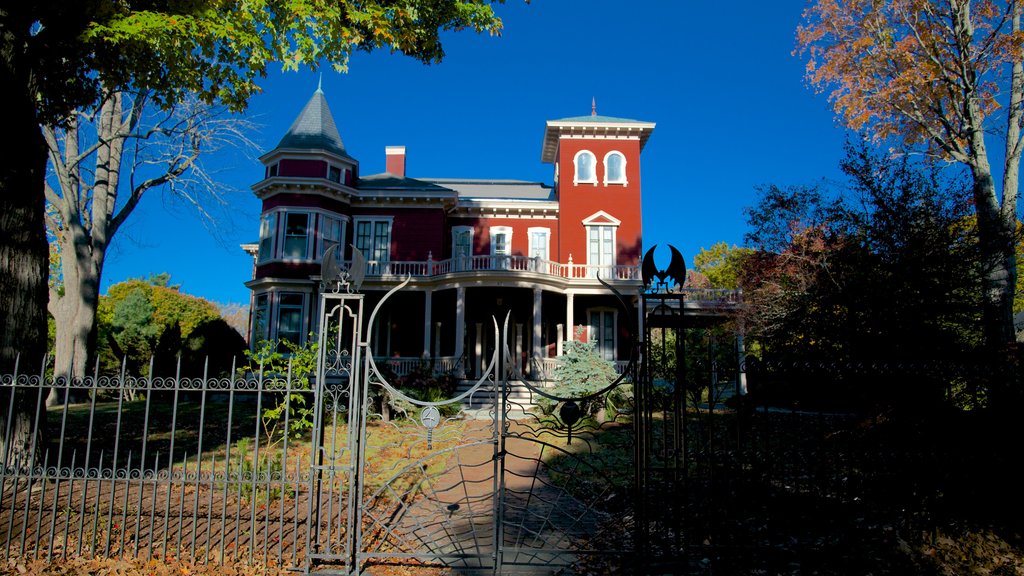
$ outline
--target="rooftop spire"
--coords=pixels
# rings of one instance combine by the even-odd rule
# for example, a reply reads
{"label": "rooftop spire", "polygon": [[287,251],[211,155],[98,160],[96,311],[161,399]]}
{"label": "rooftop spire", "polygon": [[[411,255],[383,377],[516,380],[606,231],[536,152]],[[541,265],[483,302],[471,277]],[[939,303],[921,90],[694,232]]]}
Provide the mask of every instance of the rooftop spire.
{"label": "rooftop spire", "polygon": [[283,149],[314,150],[324,150],[344,157],[348,157],[336,124],[320,85],[279,143],[277,148]]}
{"label": "rooftop spire", "polygon": [[592,107],[591,116],[596,116],[596,97],[592,97]]}
{"label": "rooftop spire", "polygon": [[316,92],[322,93],[322,71],[319,76],[317,88]]}

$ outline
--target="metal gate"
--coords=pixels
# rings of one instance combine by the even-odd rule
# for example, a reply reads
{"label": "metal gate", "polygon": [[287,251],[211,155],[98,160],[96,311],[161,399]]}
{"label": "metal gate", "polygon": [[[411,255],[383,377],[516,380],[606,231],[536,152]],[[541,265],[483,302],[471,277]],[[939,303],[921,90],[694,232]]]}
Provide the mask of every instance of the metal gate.
{"label": "metal gate", "polygon": [[404,386],[369,354],[370,330],[382,305],[409,280],[387,293],[364,322],[364,296],[344,289],[325,290],[321,297],[319,366],[314,418],[314,451],[309,490],[314,496],[309,533],[309,572],[361,573],[383,564],[450,568],[460,573],[513,573],[596,572],[606,565],[628,565],[632,550],[635,456],[631,379],[636,357],[622,374],[593,386],[593,391],[568,398],[517,373],[508,342],[508,321],[492,320],[496,346],[482,377],[453,392],[430,378]]}

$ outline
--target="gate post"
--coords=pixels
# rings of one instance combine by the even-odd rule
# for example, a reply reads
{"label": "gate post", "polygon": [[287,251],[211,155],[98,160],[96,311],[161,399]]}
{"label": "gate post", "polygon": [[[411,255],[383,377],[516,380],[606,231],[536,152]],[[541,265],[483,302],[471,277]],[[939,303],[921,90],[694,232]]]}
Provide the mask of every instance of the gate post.
{"label": "gate post", "polygon": [[[357,445],[356,423],[363,407],[361,390],[362,354],[361,339],[364,295],[335,289],[321,291],[318,330],[317,370],[313,398],[314,402],[310,483],[309,490],[309,522],[307,532],[307,573],[315,563],[327,558],[342,558],[348,571],[354,569],[354,534],[351,528],[356,519]],[[326,424],[331,416],[337,416],[347,410],[348,437],[341,447],[332,443],[329,456],[325,442]],[[332,550],[331,527],[335,498],[337,502],[339,519],[343,514],[349,527],[344,536],[344,551],[339,554]],[[321,507],[324,502],[324,484],[326,472],[329,492],[334,486],[334,479],[337,471],[342,471],[338,494],[328,493],[328,527],[326,537],[321,532]],[[328,400],[333,414],[325,414]],[[339,404],[347,395],[347,405]]]}

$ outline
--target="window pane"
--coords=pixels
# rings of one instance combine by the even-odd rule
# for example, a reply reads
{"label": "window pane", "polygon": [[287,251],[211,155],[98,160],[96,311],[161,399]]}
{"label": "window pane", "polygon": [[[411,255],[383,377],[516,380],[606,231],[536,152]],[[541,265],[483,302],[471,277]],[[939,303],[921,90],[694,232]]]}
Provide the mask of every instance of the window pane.
{"label": "window pane", "polygon": [[254,324],[252,338],[254,343],[260,340],[265,340],[269,337],[267,333],[269,325],[268,321],[269,311],[269,299],[267,294],[261,294],[256,297],[256,304],[254,318]]}
{"label": "window pane", "polygon": [[622,155],[615,153],[608,156],[606,170],[606,181],[611,182],[621,182],[625,180],[623,169],[624,159]]}
{"label": "window pane", "polygon": [[375,242],[374,259],[380,261],[389,261],[389,222],[376,222],[375,227]]}
{"label": "window pane", "polygon": [[470,241],[471,235],[469,231],[462,231],[455,234],[455,256],[470,256]]}
{"label": "window pane", "polygon": [[548,259],[548,244],[547,233],[542,231],[536,231],[531,234],[531,241],[532,247],[531,256],[537,258],[544,259],[544,260]]}
{"label": "window pane", "polygon": [[366,221],[356,223],[356,247],[366,256],[372,259],[371,248],[371,223]]}
{"label": "window pane", "polygon": [[[318,257],[322,257],[327,248],[331,245],[341,243],[341,221],[334,218],[323,216],[321,224],[321,238],[320,247],[318,251]],[[341,260],[343,251],[340,247],[335,253],[338,260]]]}
{"label": "window pane", "polygon": [[287,258],[305,258],[307,255],[307,242],[308,214],[300,214],[287,214],[284,248],[283,256]]}
{"label": "window pane", "polygon": [[276,213],[270,213],[264,215],[261,220],[260,241],[258,256],[258,261],[264,261],[272,258],[274,235],[276,231]]}
{"label": "window pane", "polygon": [[278,339],[283,340],[287,340],[297,344],[301,344],[301,339],[304,298],[302,294],[290,293],[292,294],[281,294],[278,309]]}
{"label": "window pane", "polygon": [[578,155],[576,159],[576,181],[590,181],[594,180],[594,168],[595,160],[593,154],[589,152],[585,152]]}

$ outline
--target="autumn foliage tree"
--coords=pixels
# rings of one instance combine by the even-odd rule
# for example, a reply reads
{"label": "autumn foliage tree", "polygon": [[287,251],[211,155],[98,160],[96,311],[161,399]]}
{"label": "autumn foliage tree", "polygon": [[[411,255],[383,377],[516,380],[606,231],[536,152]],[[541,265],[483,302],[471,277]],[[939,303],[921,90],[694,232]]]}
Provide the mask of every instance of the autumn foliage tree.
{"label": "autumn foliage tree", "polygon": [[1015,253],[1019,167],[1024,144],[1021,131],[1024,120],[1024,62],[1022,58],[1021,3],[1015,0],[814,0],[804,13],[804,22],[797,30],[797,52],[807,59],[806,78],[815,89],[827,91],[838,119],[848,127],[968,167],[972,178],[972,192],[983,262],[984,330],[987,343],[994,349],[1014,340],[1012,314],[1017,272]]}

